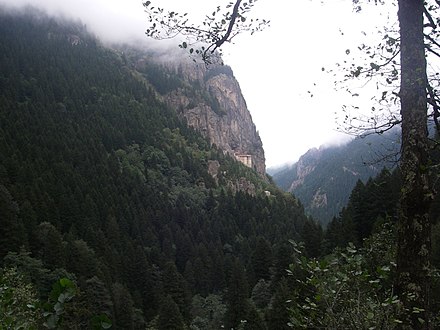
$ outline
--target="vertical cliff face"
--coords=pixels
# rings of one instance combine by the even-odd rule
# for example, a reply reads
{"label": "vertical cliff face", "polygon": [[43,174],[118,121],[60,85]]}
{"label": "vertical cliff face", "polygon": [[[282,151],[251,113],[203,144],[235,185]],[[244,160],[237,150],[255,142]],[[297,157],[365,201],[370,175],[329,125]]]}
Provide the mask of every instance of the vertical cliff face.
{"label": "vertical cliff face", "polygon": [[[249,167],[253,168],[264,177],[265,175],[265,158],[261,140],[252,119],[239,85],[230,68],[226,66],[211,66],[207,69],[205,66],[192,63],[180,63],[174,68],[183,80],[182,86],[171,91],[165,95],[165,101],[187,119],[188,124],[201,132],[214,144]],[[173,66],[177,64],[166,64]]]}
{"label": "vertical cliff face", "polygon": [[210,65],[209,67],[186,60],[158,60],[158,55],[132,54],[125,53],[135,64],[135,68],[156,90],[167,104],[176,110],[178,114],[186,119],[189,125],[199,131],[218,147],[247,166],[256,170],[262,177],[266,177],[265,157],[261,140],[252,119],[239,85],[230,67],[219,65]]}
{"label": "vertical cliff face", "polygon": [[298,161],[295,165],[295,173],[294,179],[291,184],[288,190],[290,192],[294,192],[297,187],[301,186],[304,182],[305,178],[312,173],[315,169],[319,161],[322,154],[322,149],[312,148],[307,153],[300,157]]}

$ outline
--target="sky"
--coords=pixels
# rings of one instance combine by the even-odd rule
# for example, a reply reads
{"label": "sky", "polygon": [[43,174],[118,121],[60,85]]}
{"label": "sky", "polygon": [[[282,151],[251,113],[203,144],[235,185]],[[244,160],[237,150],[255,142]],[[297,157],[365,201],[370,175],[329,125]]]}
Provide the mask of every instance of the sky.
{"label": "sky", "polygon": [[[240,85],[248,107],[263,143],[267,167],[275,167],[294,162],[309,149],[323,145],[343,143],[351,137],[337,131],[336,113],[340,113],[341,106],[352,101],[351,97],[334,84],[335,78],[328,72],[347,57],[346,50],[356,48],[362,38],[374,38],[376,27],[388,23],[382,6],[365,6],[361,13],[354,13],[351,0],[258,0],[252,12],[252,17],[268,19],[272,22],[266,30],[252,35],[241,35],[235,38],[233,44],[226,45],[223,49],[225,63],[231,66]],[[136,38],[145,40],[146,19],[141,0],[0,0],[0,3],[18,7],[28,4],[43,8],[51,14],[61,14],[70,18],[80,18],[90,30],[106,41],[126,41]],[[152,0],[162,8],[189,13],[194,20],[202,20],[205,13],[210,13],[219,5],[226,5],[231,0]],[[362,82],[354,82],[354,88],[366,89]],[[174,40],[165,41],[169,47],[174,47]],[[366,98],[363,104],[367,107],[371,106]]]}

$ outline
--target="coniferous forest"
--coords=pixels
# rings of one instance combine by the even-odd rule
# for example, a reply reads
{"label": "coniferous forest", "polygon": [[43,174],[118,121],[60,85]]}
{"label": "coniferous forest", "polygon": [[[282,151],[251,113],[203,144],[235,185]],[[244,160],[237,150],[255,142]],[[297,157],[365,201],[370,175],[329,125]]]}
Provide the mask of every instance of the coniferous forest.
{"label": "coniferous forest", "polygon": [[[0,329],[253,329],[329,328],[393,329],[405,322],[397,317],[400,303],[393,290],[395,266],[395,224],[400,178],[398,170],[384,170],[366,183],[358,182],[342,212],[330,222],[326,230],[306,215],[300,201],[224,153],[188,126],[157,96],[167,88],[165,80],[157,89],[161,68],[152,64],[147,72],[157,78],[154,83],[138,77],[120,53],[104,46],[79,23],[59,20],[31,8],[19,14],[2,10],[0,20]],[[440,227],[437,223],[440,205],[435,201],[431,213],[433,228],[433,266],[440,267]],[[436,321],[439,308],[437,274],[432,272],[433,325]],[[231,188],[230,183],[245,178],[257,188],[253,194]],[[219,165],[219,174],[215,177],[207,169],[212,161]]]}
{"label": "coniferous forest", "polygon": [[[0,251],[5,280],[15,281],[16,275],[7,276],[7,271],[20,274],[20,289],[32,292],[30,300],[52,302],[47,311],[46,324],[66,328],[89,328],[93,320],[105,316],[115,329],[143,328],[147,326],[168,329],[171,322],[176,330],[192,325],[207,329],[225,324],[232,329],[258,311],[252,293],[259,296],[259,310],[270,313],[269,302],[286,274],[291,239],[300,239],[306,218],[298,201],[276,189],[249,169],[224,154],[177,118],[176,114],[159,101],[154,91],[133,75],[117,53],[104,47],[80,25],[57,21],[40,13],[21,15],[3,13],[0,22],[1,38],[0,185],[1,204]],[[51,294],[52,286],[61,278],[69,279],[75,287],[75,297],[65,303],[66,312],[60,314]],[[252,196],[242,192],[232,193],[225,181],[246,177],[254,181],[258,191]],[[208,172],[208,161],[218,161],[222,175],[214,179]],[[74,36],[80,37],[81,43],[71,43]],[[10,318],[20,318],[14,311]],[[272,191],[267,197],[264,190]],[[69,289],[62,285],[60,291]]]}

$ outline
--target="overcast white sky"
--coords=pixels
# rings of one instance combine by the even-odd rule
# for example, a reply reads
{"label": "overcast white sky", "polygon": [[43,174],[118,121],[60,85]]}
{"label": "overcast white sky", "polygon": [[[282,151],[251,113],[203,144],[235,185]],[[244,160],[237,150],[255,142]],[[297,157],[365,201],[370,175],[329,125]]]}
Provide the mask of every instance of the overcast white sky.
{"label": "overcast white sky", "polygon": [[[335,114],[344,102],[347,96],[334,90],[333,79],[328,73],[322,71],[322,67],[329,69],[346,56],[345,50],[356,48],[364,30],[367,34],[383,21],[384,7],[367,6],[361,14],[353,13],[351,0],[259,0],[254,9],[253,17],[265,18],[271,20],[271,26],[266,30],[252,36],[242,36],[236,39],[235,44],[224,47],[224,57],[226,64],[231,66],[240,85],[249,109],[262,139],[268,167],[295,161],[310,148],[330,143],[335,143],[348,138],[336,132]],[[54,14],[62,13],[67,16],[79,18],[94,32],[103,38],[115,41],[122,41],[134,37],[145,38],[146,19],[141,0],[0,0],[0,2],[18,6],[29,3],[45,9]],[[230,0],[152,0],[163,8],[196,14],[195,18],[202,18],[202,13],[209,13],[218,5],[227,4]],[[314,96],[310,97],[309,90]]]}

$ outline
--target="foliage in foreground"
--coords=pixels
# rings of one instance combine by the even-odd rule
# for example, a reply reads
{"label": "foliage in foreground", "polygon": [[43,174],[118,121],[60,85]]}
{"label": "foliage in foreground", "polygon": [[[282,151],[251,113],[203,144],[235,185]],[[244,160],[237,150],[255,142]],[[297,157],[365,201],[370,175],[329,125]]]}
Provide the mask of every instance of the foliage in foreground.
{"label": "foliage in foreground", "polygon": [[[403,310],[401,297],[397,296],[394,286],[396,268],[395,259],[395,234],[391,223],[385,223],[378,231],[365,240],[362,247],[357,247],[350,242],[345,249],[337,248],[330,254],[320,259],[312,258],[307,258],[304,254],[303,244],[294,242],[295,262],[290,266],[289,273],[296,282],[293,299],[289,302],[290,318],[290,326],[294,328],[345,329],[391,329],[405,327],[408,321],[409,315],[418,315],[425,311],[421,308],[414,308],[410,310]],[[431,326],[435,327],[437,321],[434,315],[431,319]],[[421,327],[424,321],[420,316],[419,320]]]}
{"label": "foliage in foreground", "polygon": [[3,269],[3,274],[0,275],[0,329],[35,329],[41,316],[36,307],[38,303],[36,291],[30,283],[25,283],[22,275],[18,274],[15,268]]}
{"label": "foliage in foreground", "polygon": [[[76,305],[71,301],[75,298],[78,299],[79,291],[77,285],[71,280],[66,278],[62,278],[56,281],[53,285],[47,301],[44,302],[38,298],[38,293],[33,284],[15,267],[10,268],[6,267],[0,270],[0,329],[40,329],[44,328],[49,329],[61,329],[69,326],[69,320],[77,314]],[[98,315],[91,318],[86,326],[96,329],[108,329],[112,326],[111,322],[106,315]]]}

